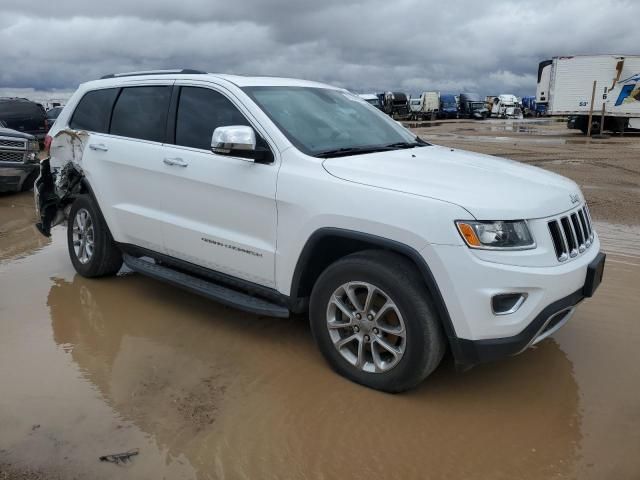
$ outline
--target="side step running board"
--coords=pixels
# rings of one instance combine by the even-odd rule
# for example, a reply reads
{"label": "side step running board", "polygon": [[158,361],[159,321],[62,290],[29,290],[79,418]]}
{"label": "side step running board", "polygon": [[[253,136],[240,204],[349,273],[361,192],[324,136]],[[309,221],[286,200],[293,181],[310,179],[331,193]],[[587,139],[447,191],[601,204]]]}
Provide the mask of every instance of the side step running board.
{"label": "side step running board", "polygon": [[124,254],[123,259],[125,264],[133,270],[144,275],[166,282],[175,286],[207,297],[225,305],[243,310],[254,314],[284,318],[289,316],[288,308],[251,295],[228,288],[224,286],[165,267],[144,259]]}

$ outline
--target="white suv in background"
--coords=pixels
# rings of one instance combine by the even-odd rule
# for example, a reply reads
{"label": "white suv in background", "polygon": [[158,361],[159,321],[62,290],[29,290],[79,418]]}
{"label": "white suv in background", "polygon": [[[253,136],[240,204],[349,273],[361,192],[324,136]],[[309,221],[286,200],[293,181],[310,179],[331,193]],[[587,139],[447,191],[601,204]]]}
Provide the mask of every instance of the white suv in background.
{"label": "white suv in background", "polygon": [[591,296],[602,278],[604,259],[582,192],[573,181],[537,168],[511,161],[428,144],[351,92],[323,84],[292,79],[234,76],[183,70],[110,75],[81,85],[62,111],[49,135],[50,158],[43,161],[35,195],[42,233],[49,235],[51,227],[67,218],[69,255],[77,272],[90,278],[114,274],[126,263],[133,270],[257,314],[281,316],[308,311],[313,336],[329,364],[348,379],[378,389],[395,393],[415,386],[436,368],[448,347],[458,365],[468,366],[521,352],[565,324],[581,299]]}

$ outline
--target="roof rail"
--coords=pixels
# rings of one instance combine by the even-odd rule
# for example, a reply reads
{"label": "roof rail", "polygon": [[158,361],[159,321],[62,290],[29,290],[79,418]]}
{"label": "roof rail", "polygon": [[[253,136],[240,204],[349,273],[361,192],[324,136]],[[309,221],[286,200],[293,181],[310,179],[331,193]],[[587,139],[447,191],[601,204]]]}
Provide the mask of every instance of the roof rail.
{"label": "roof rail", "polygon": [[152,75],[175,74],[205,74],[208,72],[192,69],[169,69],[167,70],[162,70],[140,71],[120,73],[114,73],[102,76],[100,79],[117,78],[122,77],[135,76]]}

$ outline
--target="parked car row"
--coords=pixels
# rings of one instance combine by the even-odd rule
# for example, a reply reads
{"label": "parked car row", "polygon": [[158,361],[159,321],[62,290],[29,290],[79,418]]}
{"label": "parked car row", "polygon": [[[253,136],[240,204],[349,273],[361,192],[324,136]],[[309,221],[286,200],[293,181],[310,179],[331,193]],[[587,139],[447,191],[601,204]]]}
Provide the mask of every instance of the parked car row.
{"label": "parked car row", "polygon": [[[464,118],[483,119],[491,117],[498,118],[521,118],[532,115],[538,116],[546,114],[544,105],[536,106],[535,97],[525,97],[521,100],[513,94],[490,95],[483,99],[478,93],[470,92],[463,92],[458,95],[431,91],[423,91],[419,96],[413,97],[401,92],[393,92],[361,94],[361,98],[398,120],[415,120]],[[527,108],[523,105],[527,98]]]}

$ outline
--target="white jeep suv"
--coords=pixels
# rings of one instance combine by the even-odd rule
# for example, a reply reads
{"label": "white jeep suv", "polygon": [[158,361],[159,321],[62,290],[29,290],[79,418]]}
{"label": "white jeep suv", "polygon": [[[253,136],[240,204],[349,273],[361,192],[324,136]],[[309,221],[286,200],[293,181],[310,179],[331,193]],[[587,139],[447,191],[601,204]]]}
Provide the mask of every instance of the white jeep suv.
{"label": "white jeep suv", "polygon": [[282,317],[308,311],[313,336],[330,366],[349,379],[380,390],[396,392],[414,387],[437,367],[448,347],[456,363],[463,367],[519,353],[564,325],[581,299],[591,296],[602,279],[604,257],[581,191],[574,182],[553,173],[507,160],[428,144],[351,92],[323,84],[291,79],[235,76],[183,70],[115,74],[81,85],[62,111],[49,135],[50,158],[43,160],[35,194],[41,232],[48,236],[51,227],[67,218],[69,255],[77,272],[90,278],[114,274],[125,264],[131,269],[252,313]]}

